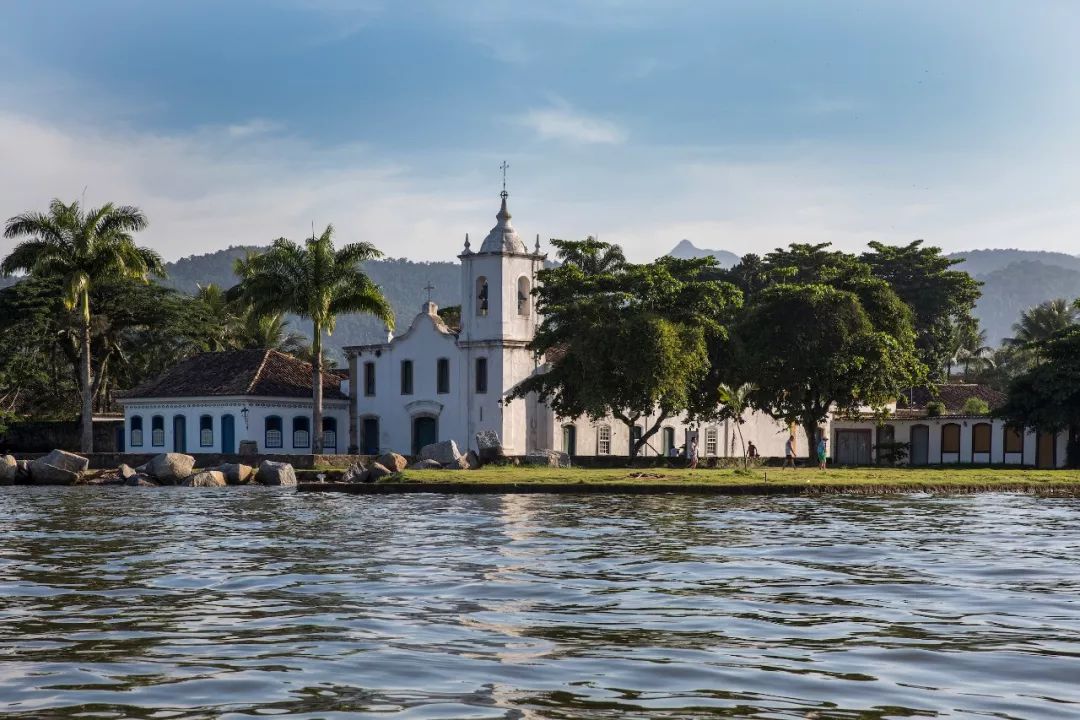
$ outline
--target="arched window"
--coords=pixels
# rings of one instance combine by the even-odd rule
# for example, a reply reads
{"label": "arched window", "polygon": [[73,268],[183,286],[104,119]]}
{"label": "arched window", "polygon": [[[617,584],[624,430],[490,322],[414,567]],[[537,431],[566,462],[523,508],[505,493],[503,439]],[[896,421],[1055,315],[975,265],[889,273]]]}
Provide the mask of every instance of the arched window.
{"label": "arched window", "polygon": [[1010,426],[1004,429],[1004,449],[1005,453],[1014,454],[1022,454],[1024,442],[1022,429]]}
{"label": "arched window", "polygon": [[960,425],[955,423],[948,423],[942,426],[941,453],[957,454],[960,452]]}
{"label": "arched window", "polygon": [[600,425],[597,429],[597,455],[611,455],[611,427],[607,425]]}
{"label": "arched window", "polygon": [[293,417],[292,426],[292,444],[294,448],[306,448],[310,447],[310,419],[302,416]]}
{"label": "arched window", "polygon": [[322,421],[323,429],[323,448],[324,452],[331,452],[336,453],[337,449],[337,425],[336,418],[332,417],[324,417]]}
{"label": "arched window", "polygon": [[446,394],[450,392],[450,375],[449,360],[446,358],[439,358],[437,361],[437,394]]}
{"label": "arched window", "polygon": [[990,423],[978,423],[973,426],[972,437],[972,452],[978,454],[989,454],[991,450],[992,427]]}
{"label": "arched window", "polygon": [[476,314],[479,316],[486,316],[488,312],[489,300],[488,294],[489,292],[488,283],[486,277],[482,276],[476,280]]}
{"label": "arched window", "polygon": [[518,314],[522,316],[528,316],[530,313],[531,299],[531,286],[530,279],[524,275],[518,278],[518,295],[517,300]]}
{"label": "arched window", "polygon": [[283,430],[281,417],[275,415],[269,416],[265,419],[265,447],[269,449],[279,449],[283,447]]}
{"label": "arched window", "polygon": [[213,423],[211,415],[201,415],[199,422],[199,429],[200,447],[212,447],[214,443],[213,432]]}
{"label": "arched window", "polygon": [[151,444],[155,447],[162,447],[165,445],[164,424],[164,418],[160,415],[156,415],[152,417],[151,426]]}
{"label": "arched window", "polygon": [[130,424],[130,445],[134,447],[141,447],[143,444],[143,420],[142,416],[132,416]]}

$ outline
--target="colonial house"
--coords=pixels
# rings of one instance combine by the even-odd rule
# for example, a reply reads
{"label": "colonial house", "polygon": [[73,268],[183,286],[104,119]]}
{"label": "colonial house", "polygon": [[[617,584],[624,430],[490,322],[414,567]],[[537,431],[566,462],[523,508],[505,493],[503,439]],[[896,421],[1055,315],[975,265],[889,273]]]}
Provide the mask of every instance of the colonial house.
{"label": "colonial house", "polygon": [[[276,350],[259,349],[201,353],[185,360],[158,377],[126,393],[119,401],[124,411],[127,451],[136,452],[237,453],[242,443],[258,453],[304,454],[312,451],[312,365]],[[336,372],[323,374],[324,415],[322,425],[325,452],[329,454],[347,451],[349,381]]]}
{"label": "colonial house", "polygon": [[988,387],[974,384],[944,384],[933,388],[915,388],[903,402],[891,407],[887,416],[881,417],[865,414],[852,418],[834,417],[832,423],[832,455],[834,464],[847,465],[892,464],[894,448],[903,447],[905,456],[900,463],[915,466],[955,465],[959,464],[1035,466],[1041,468],[1065,467],[1067,434],[1046,433],[1011,427],[1003,421],[986,414],[972,414],[964,410],[970,399],[985,401],[991,411],[1004,402],[1004,395]]}
{"label": "colonial house", "polygon": [[[431,442],[454,439],[461,448],[475,447],[476,433],[494,430],[508,453],[520,455],[543,449],[558,449],[574,456],[627,455],[632,434],[644,433],[643,425],[632,430],[616,419],[560,418],[536,397],[510,400],[507,396],[525,377],[547,370],[528,348],[539,324],[532,292],[546,257],[540,250],[539,235],[531,251],[513,228],[504,191],[495,223],[477,250],[473,250],[467,234],[460,254],[462,299],[460,327],[451,328],[440,318],[436,304],[425,302],[405,332],[379,343],[346,347],[353,394],[348,405],[353,443],[364,455],[390,450],[414,454]],[[681,418],[672,418],[648,442],[643,455],[665,455],[697,438],[702,457],[742,456],[733,422],[692,425]],[[748,414],[742,430],[746,439],[754,441],[762,455],[782,455],[789,428],[761,414]]]}

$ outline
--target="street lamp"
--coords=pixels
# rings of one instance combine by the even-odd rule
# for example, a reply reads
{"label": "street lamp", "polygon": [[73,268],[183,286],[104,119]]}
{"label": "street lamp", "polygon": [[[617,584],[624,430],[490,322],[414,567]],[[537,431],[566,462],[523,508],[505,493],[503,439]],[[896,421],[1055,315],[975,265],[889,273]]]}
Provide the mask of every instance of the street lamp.
{"label": "street lamp", "polygon": [[249,422],[248,418],[250,410],[246,405],[240,411],[244,421],[245,429],[249,429]]}

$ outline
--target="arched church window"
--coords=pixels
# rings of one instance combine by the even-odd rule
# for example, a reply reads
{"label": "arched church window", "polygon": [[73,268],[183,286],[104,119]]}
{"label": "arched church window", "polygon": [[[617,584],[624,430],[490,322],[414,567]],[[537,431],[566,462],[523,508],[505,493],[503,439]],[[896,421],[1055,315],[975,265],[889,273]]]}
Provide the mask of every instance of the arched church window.
{"label": "arched church window", "polygon": [[488,311],[488,283],[486,277],[481,276],[477,280],[477,288],[476,301],[477,315],[486,316]]}
{"label": "arched church window", "polygon": [[531,290],[529,277],[521,276],[518,281],[518,295],[517,299],[518,309],[518,314],[522,316],[528,316],[530,313],[531,298],[530,297]]}

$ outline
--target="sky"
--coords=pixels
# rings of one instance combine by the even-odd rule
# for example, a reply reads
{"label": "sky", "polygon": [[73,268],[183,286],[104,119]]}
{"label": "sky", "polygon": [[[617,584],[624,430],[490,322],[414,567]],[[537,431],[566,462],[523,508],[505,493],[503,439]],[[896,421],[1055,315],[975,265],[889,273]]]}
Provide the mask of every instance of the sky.
{"label": "sky", "polygon": [[139,239],[169,259],[286,236],[297,240],[332,222],[341,241],[367,240],[392,257],[449,261],[460,252],[466,232],[477,242],[494,223],[504,159],[514,224],[524,238],[598,238],[621,244],[635,261],[662,255],[684,237],[700,247],[759,254],[792,242],[828,242],[855,252],[872,240],[898,244],[920,238],[951,251],[1003,246],[1079,253],[1080,205],[1080,42],[1080,3],[1073,0],[698,0],[544,0],[438,0],[0,0],[0,209],[0,217],[46,208],[50,198],[139,205],[151,221]]}

